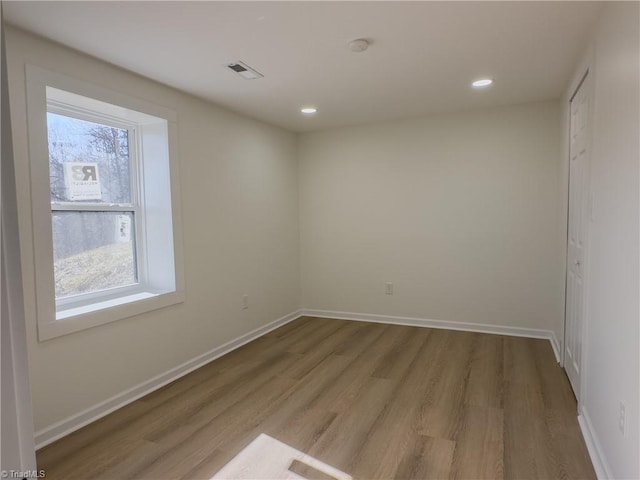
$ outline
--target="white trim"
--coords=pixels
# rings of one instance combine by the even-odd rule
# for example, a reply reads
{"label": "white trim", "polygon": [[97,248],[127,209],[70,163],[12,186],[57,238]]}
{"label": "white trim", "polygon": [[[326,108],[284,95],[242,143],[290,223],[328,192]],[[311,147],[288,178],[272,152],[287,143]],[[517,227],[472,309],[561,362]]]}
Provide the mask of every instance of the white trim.
{"label": "white trim", "polygon": [[601,480],[614,478],[611,467],[607,461],[600,443],[597,437],[589,416],[584,405],[581,409],[581,414],[578,415],[578,420],[588,451],[591,460],[598,479]]}
{"label": "white trim", "polygon": [[485,324],[454,321],[426,319],[410,317],[388,316],[371,314],[303,309],[301,315],[322,318],[330,318],[368,322],[443,329],[513,336],[532,338],[548,339],[553,344],[554,333],[549,330],[522,328],[491,324]]}
{"label": "white trim", "polygon": [[2,139],[0,150],[2,160],[0,186],[0,328],[1,371],[0,414],[2,426],[2,441],[0,466],[3,470],[2,477],[7,470],[32,471],[37,469],[33,433],[33,413],[29,379],[27,329],[26,325],[19,231],[17,189],[15,170],[15,159],[12,137],[11,113],[9,107],[9,94],[4,23],[0,10],[0,101],[2,105],[0,116],[0,135]]}
{"label": "white trim", "polygon": [[28,76],[46,78],[51,85],[45,85],[57,89],[61,89],[67,92],[70,88],[74,94],[94,99],[105,103],[119,106],[136,112],[166,119],[171,122],[177,122],[177,113],[173,109],[147,101],[147,100],[120,93],[110,89],[82,80],[71,77],[64,74],[47,69],[31,64],[26,64],[25,68]]}
{"label": "white trim", "polygon": [[[121,289],[118,289],[119,294],[115,297],[102,300],[95,299],[90,303],[82,304],[64,308],[58,308],[57,316],[57,320],[62,320],[104,309],[111,308],[127,303],[135,302],[157,296],[157,294],[146,291],[133,291],[131,294],[123,295]],[[57,305],[61,305],[60,300]],[[128,287],[137,287],[136,285]]]}
{"label": "white trim", "polygon": [[268,333],[273,330],[290,322],[302,316],[301,311],[295,311],[198,356],[182,364],[124,391],[91,407],[36,432],[35,437],[36,449],[39,449],[59,439],[156,390],[167,384],[172,382],[216,359]]}
{"label": "white trim", "polygon": [[[38,324],[38,341],[41,342],[64,335],[71,334],[79,331],[132,317],[180,303],[184,302],[185,298],[184,290],[149,295],[150,292],[141,292],[120,298],[109,307],[110,302],[106,301],[92,304],[99,309],[89,309],[82,313],[81,307],[68,312],[76,315],[65,317],[61,316],[56,320],[49,322],[42,322]],[[136,301],[126,301],[133,299]]]}
{"label": "white trim", "polygon": [[555,333],[555,331],[550,331],[550,337],[549,339],[555,356],[558,363],[561,364],[562,358],[560,343]]}
{"label": "white trim", "polygon": [[[588,146],[590,153],[592,148],[594,117],[594,109],[595,75],[593,74],[595,66],[595,44],[592,38],[586,47],[562,97],[561,103],[564,109],[563,126],[563,140],[562,165],[564,178],[562,194],[565,202],[566,227],[563,244],[565,265],[564,270],[565,279],[564,288],[564,315],[562,329],[561,350],[561,365],[565,370],[566,360],[567,294],[568,256],[569,212],[570,150],[571,101],[585,80],[589,83]],[[588,332],[589,304],[588,300],[589,282],[589,257],[588,253],[589,241],[590,214],[587,214],[584,224],[584,246],[583,293],[582,315],[583,319],[581,336],[582,348],[580,362],[580,388],[576,395],[579,410],[586,395],[587,376],[585,368],[588,351]],[[587,179],[583,202],[589,202],[590,192],[590,183]],[[589,152],[585,176],[589,180],[591,167],[591,156]]]}

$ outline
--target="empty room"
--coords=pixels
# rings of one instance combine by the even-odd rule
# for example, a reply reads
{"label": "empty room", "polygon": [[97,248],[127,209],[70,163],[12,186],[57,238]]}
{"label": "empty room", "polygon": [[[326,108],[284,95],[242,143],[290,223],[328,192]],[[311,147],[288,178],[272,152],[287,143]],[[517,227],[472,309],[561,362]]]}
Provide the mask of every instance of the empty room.
{"label": "empty room", "polygon": [[1,478],[96,479],[640,479],[640,2],[329,1],[2,1],[2,231],[2,433]]}

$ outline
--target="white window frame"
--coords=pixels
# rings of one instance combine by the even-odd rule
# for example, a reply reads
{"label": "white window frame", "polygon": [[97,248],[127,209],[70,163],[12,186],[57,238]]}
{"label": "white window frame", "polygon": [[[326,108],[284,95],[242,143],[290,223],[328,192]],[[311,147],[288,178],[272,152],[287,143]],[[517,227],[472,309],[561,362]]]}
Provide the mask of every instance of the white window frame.
{"label": "white window frame", "polygon": [[[176,111],[27,64],[27,103],[31,181],[34,258],[35,266],[38,338],[42,341],[140,314],[184,301],[184,284],[179,185],[177,155],[177,116]],[[50,190],[47,121],[47,111],[128,130],[131,179],[131,205],[93,204],[78,202],[51,202]],[[53,263],[52,215],[55,210],[88,211],[135,211],[135,234],[138,283],[105,290],[56,299]],[[84,96],[89,108],[72,100]],[[48,98],[48,92],[57,91],[62,97]],[[145,156],[145,150],[153,153]]]}

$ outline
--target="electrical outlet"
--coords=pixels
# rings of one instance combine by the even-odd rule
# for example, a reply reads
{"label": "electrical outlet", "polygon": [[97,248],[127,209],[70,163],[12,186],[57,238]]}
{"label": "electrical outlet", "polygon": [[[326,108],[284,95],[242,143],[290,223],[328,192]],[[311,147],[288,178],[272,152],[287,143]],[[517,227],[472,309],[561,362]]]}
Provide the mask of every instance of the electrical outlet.
{"label": "electrical outlet", "polygon": [[389,282],[388,281],[385,285],[385,294],[388,295],[393,295],[393,283]]}
{"label": "electrical outlet", "polygon": [[244,294],[242,298],[242,310],[250,308],[249,307],[249,299],[248,294]]}
{"label": "electrical outlet", "polygon": [[626,414],[626,408],[624,403],[620,401],[619,420],[618,427],[623,436],[624,436],[625,432]]}

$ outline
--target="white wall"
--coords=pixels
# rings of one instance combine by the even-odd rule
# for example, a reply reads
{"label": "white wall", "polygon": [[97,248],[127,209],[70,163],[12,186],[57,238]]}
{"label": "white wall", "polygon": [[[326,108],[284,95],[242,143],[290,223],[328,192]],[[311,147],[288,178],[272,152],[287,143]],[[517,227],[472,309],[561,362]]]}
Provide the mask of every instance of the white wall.
{"label": "white wall", "polygon": [[[16,470],[21,471],[32,470],[36,468],[31,402],[29,385],[28,358],[24,316],[20,265],[16,192],[7,82],[6,56],[2,13],[0,10],[0,48],[1,52],[0,69],[1,91],[1,147],[0,210],[1,229],[0,236],[0,332],[1,373],[0,412],[1,416],[0,461],[0,471]],[[18,279],[15,283],[8,279]]]}
{"label": "white wall", "polygon": [[[639,323],[640,265],[639,251],[640,243],[639,225],[640,139],[640,11],[638,2],[613,2],[606,5],[596,30],[590,74],[594,83],[593,134],[590,185],[593,202],[593,218],[589,225],[588,259],[589,263],[585,351],[583,361],[583,393],[581,413],[600,457],[602,473],[617,478],[640,478],[640,327]],[[626,431],[623,437],[618,427],[620,401],[626,405]]]}
{"label": "white wall", "polygon": [[[6,32],[16,169],[30,368],[36,430],[40,430],[241,335],[299,309],[297,173],[295,136],[289,132],[234,114],[195,98],[11,28]],[[25,66],[26,62],[174,109],[178,114],[186,288],[186,301],[182,304],[44,342],[37,343],[33,257],[25,101]],[[240,310],[243,293],[249,294],[250,309]]]}
{"label": "white wall", "polygon": [[[560,163],[560,103],[553,101],[322,132],[299,136],[301,259],[303,304],[305,308],[490,324],[550,330],[563,321],[563,247],[567,230],[558,219],[561,206]],[[395,293],[391,296],[384,294],[384,282],[394,282]]]}

